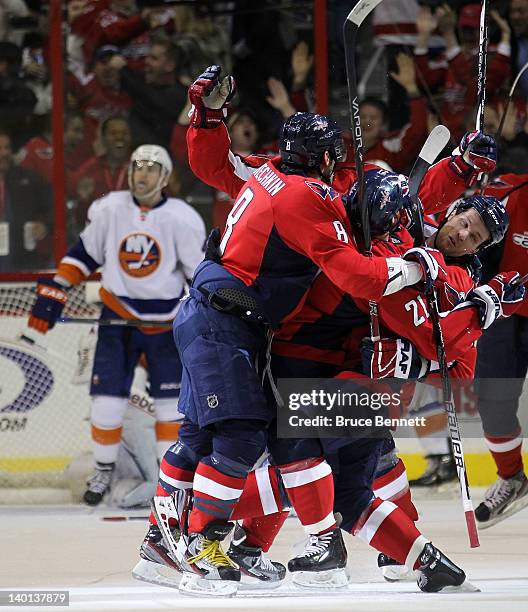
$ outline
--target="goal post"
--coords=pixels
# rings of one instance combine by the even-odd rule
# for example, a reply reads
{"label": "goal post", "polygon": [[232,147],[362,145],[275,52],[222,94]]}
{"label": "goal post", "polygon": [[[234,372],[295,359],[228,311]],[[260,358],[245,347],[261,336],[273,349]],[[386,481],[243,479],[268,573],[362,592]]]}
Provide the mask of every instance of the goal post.
{"label": "goal post", "polygon": [[[58,325],[45,335],[27,329],[27,320],[36,298],[36,275],[0,275],[0,503],[14,503],[9,491],[17,490],[17,500],[24,504],[26,491],[28,499],[35,494],[35,490],[65,490],[68,486],[64,470],[74,457],[90,451],[89,404],[90,353],[95,345],[96,333],[90,326],[80,324]],[[100,306],[86,300],[86,286],[91,287],[89,282],[70,289],[65,315],[78,318],[99,316]],[[68,497],[59,495],[57,499],[65,502]]]}

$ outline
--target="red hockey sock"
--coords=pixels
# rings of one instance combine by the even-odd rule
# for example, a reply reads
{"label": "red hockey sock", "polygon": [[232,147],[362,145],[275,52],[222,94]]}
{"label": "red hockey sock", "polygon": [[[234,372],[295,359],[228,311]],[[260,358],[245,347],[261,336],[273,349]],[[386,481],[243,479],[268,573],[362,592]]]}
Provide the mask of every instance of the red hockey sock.
{"label": "red hockey sock", "polygon": [[265,516],[246,519],[241,523],[246,533],[246,540],[243,542],[249,546],[260,547],[266,553],[273,543],[289,514],[288,510],[284,511],[278,512]]}
{"label": "red hockey sock", "polygon": [[422,535],[413,522],[402,509],[397,507],[394,503],[376,497],[357,522],[352,531],[353,535],[357,535],[365,542],[386,555],[409,567],[416,568],[418,558],[428,540]]}
{"label": "red hockey sock", "polygon": [[249,473],[245,483],[243,492],[236,505],[230,518],[234,520],[245,519],[273,514],[283,510],[283,502],[279,487],[277,469],[271,466],[263,466]]}
{"label": "red hockey sock", "polygon": [[334,493],[334,484],[330,465],[322,458],[312,458],[279,466],[283,482],[291,502],[306,533],[313,534],[319,534],[334,528],[336,524],[333,513]]}
{"label": "red hockey sock", "polygon": [[411,520],[418,521],[418,513],[412,501],[411,492],[408,481],[405,466],[400,458],[398,463],[386,473],[376,478],[373,483],[372,489],[375,496],[387,501],[391,501],[404,511]]}
{"label": "red hockey sock", "polygon": [[523,469],[522,450],[522,438],[521,431],[520,430],[508,436],[494,437],[485,435],[485,440],[496,464],[498,476],[504,479],[510,478]]}
{"label": "red hockey sock", "polygon": [[211,521],[231,518],[234,507],[242,493],[246,479],[244,478],[226,475],[208,464],[200,462],[197,467],[194,477],[193,485],[194,493],[194,502],[189,521],[189,533],[201,532]]}

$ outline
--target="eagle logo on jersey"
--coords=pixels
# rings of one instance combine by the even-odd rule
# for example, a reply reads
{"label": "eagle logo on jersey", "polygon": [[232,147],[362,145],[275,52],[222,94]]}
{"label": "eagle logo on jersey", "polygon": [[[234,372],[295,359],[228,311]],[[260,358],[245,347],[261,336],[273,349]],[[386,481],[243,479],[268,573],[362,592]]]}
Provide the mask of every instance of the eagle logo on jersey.
{"label": "eagle logo on jersey", "polygon": [[128,235],[122,240],[119,249],[119,261],[122,269],[127,275],[138,278],[144,277],[153,273],[159,266],[161,258],[161,251],[159,245],[153,237],[143,232],[137,232]]}
{"label": "eagle logo on jersey", "polygon": [[339,196],[338,192],[331,187],[318,182],[313,181],[306,181],[305,184],[313,191],[325,201],[328,196],[332,201]]}

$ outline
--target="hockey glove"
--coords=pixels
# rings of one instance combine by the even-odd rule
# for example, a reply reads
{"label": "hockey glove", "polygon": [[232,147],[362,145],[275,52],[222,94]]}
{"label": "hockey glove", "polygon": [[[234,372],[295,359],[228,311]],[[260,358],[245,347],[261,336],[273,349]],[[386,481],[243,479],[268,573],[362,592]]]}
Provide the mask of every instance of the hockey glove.
{"label": "hockey glove", "polygon": [[467,300],[473,302],[480,310],[480,321],[482,329],[487,329],[495,320],[509,317],[519,309],[523,302],[526,291],[525,286],[514,283],[519,279],[519,272],[507,272],[496,275],[488,283],[477,287],[468,294]]}
{"label": "hockey glove", "polygon": [[410,261],[414,261],[420,264],[423,272],[423,280],[425,284],[425,291],[428,292],[434,287],[441,287],[446,283],[448,278],[445,261],[443,255],[439,250],[427,247],[417,247],[409,250],[404,254],[403,259]]}
{"label": "hockey glove", "polygon": [[37,284],[37,299],[32,309],[27,325],[44,334],[49,330],[53,328],[56,322],[61,315],[67,300],[66,288],[53,280],[43,277],[38,279]]}
{"label": "hockey glove", "polygon": [[378,341],[373,341],[369,338],[364,338],[361,345],[361,354],[364,373],[373,379],[386,378],[414,379],[421,378],[428,373],[429,361],[420,356],[412,343],[405,339],[382,338]]}
{"label": "hockey glove", "polygon": [[213,261],[217,263],[221,263],[221,258],[219,250],[220,243],[221,237],[220,229],[217,227],[212,230],[208,236],[205,247],[205,260]]}
{"label": "hockey glove", "polygon": [[213,128],[219,125],[227,115],[227,107],[234,96],[236,91],[236,84],[233,76],[227,76],[220,82],[219,78],[221,71],[221,66],[214,65],[207,68],[194,82],[190,87],[188,93],[190,101],[192,105],[189,115],[191,118],[191,126],[198,128]]}
{"label": "hockey glove", "polygon": [[497,145],[494,137],[490,135],[476,131],[465,133],[461,140],[458,148],[453,151],[449,164],[450,168],[454,171],[456,175],[464,179],[467,187],[473,186],[476,182],[480,173],[490,174],[495,170],[497,162]]}

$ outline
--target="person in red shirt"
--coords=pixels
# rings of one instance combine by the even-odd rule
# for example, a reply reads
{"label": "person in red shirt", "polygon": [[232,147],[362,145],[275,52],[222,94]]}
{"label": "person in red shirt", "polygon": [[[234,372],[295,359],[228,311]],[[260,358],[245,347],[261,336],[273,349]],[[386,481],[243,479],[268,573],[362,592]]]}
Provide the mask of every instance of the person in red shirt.
{"label": "person in red shirt", "polygon": [[[51,184],[52,182],[53,148],[51,142],[51,131],[48,121],[48,126],[42,134],[31,139],[21,148],[17,154],[18,165],[38,174]],[[70,111],[66,113],[64,120],[64,154],[65,168],[67,175],[66,179],[69,185],[69,177],[87,158],[87,150],[82,144],[84,140],[84,118],[78,113]]]}
{"label": "person in red shirt", "polygon": [[369,161],[382,161],[389,165],[396,172],[408,172],[419,151],[420,145],[427,136],[427,107],[425,99],[421,96],[416,81],[413,58],[401,52],[397,57],[398,73],[390,73],[391,78],[401,85],[406,90],[409,101],[410,115],[408,124],[398,131],[387,133],[388,114],[385,104],[377,98],[365,98],[360,104],[360,114],[364,152],[364,160]]}
{"label": "person in red shirt", "polygon": [[[433,93],[439,92],[441,96],[440,110],[441,122],[449,128],[456,141],[460,139],[464,132],[464,119],[475,105],[477,97],[477,78],[478,35],[481,5],[476,3],[463,6],[458,17],[458,37],[457,33],[457,12],[444,3],[433,11],[428,7],[420,7],[416,23],[418,32],[414,55],[417,70]],[[510,72],[510,29],[506,20],[501,18],[497,11],[492,10],[490,14],[501,30],[501,41],[495,49],[490,49],[487,69],[486,92],[491,98],[506,81]],[[438,26],[446,42],[446,53],[439,57],[429,56],[429,38]]]}
{"label": "person in red shirt", "polygon": [[[77,193],[78,199],[84,214],[91,202],[112,191],[119,191],[127,188],[127,177],[129,160],[131,152],[131,133],[127,119],[120,116],[106,118],[101,125],[101,143],[104,151],[102,155],[94,156],[86,161],[73,175],[71,180],[73,191]],[[82,187],[79,191],[79,185],[82,181]]]}
{"label": "person in red shirt", "polygon": [[93,71],[83,83],[72,74],[68,75],[69,92],[73,97],[74,101],[84,115],[86,124],[86,140],[91,146],[95,142],[98,126],[110,116],[121,115],[126,115],[132,105],[132,101],[129,95],[121,89],[119,70],[112,65],[111,59],[119,53],[118,48],[113,46],[103,46],[96,51],[94,59]]}
{"label": "person in red shirt", "polygon": [[[478,398],[477,406],[483,423],[484,438],[497,467],[498,480],[486,491],[483,502],[476,508],[476,517],[480,528],[487,528],[499,522],[528,505],[528,482],[523,464],[522,451],[523,434],[518,414],[520,398],[528,369],[528,304],[526,300],[514,316],[499,322],[488,330],[478,342],[477,381],[476,387]],[[517,269],[523,275],[528,273],[528,210],[525,203],[528,193],[528,174],[505,174],[496,178],[489,183],[485,192],[499,198],[505,203],[510,219],[510,226],[503,243],[484,262],[484,269],[488,278],[497,269]]]}

